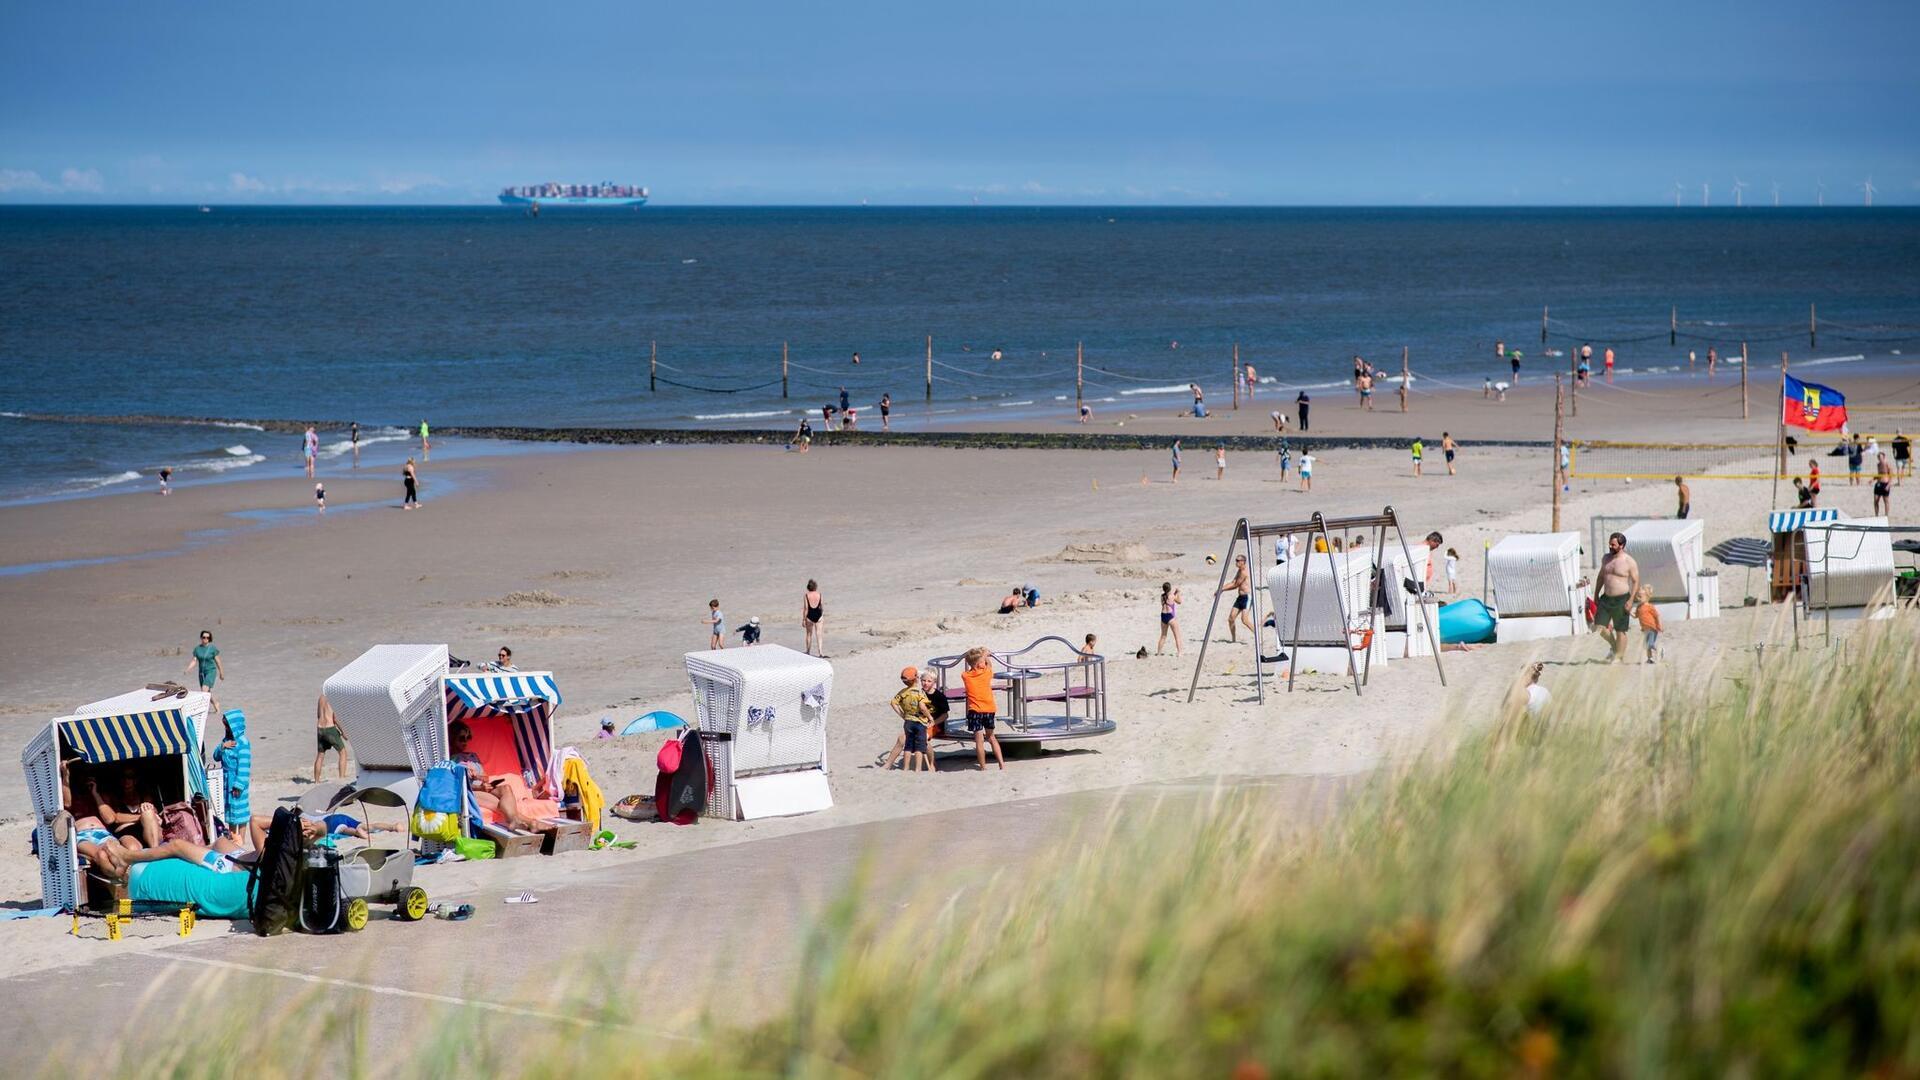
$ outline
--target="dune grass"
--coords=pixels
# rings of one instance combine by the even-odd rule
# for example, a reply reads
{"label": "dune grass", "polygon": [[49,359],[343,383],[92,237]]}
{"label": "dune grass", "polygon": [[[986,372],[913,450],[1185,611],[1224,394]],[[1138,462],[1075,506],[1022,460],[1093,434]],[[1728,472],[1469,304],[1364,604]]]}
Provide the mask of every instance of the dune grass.
{"label": "dune grass", "polygon": [[[492,1045],[479,1027],[429,1034],[408,1068],[425,1074],[923,1076],[1271,1076],[1920,1073],[1920,624],[1909,618],[1869,626],[1833,650],[1729,654],[1710,676],[1575,669],[1557,679],[1555,706],[1539,718],[1507,717],[1466,732],[1445,752],[1378,779],[1324,829],[1292,830],[1257,793],[1224,796],[1198,818],[1092,832],[1039,876],[968,893],[965,904],[904,916],[837,903],[813,932],[785,1014],[749,1030],[711,1029],[697,1045],[667,1046],[612,1027],[556,1030],[548,1047]],[[349,1072],[393,1059],[352,1042],[352,1016],[332,1018],[328,1058]],[[189,1053],[171,1058],[177,1075],[222,1071]]]}

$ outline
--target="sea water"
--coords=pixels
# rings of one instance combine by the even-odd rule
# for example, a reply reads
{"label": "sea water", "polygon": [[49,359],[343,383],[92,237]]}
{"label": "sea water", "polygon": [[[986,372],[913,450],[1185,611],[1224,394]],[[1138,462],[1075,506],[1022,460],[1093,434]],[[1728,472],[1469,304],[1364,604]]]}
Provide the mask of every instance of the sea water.
{"label": "sea water", "polygon": [[[1507,370],[1492,360],[1496,340],[1525,352],[1525,371],[1542,371],[1541,309],[1551,307],[1549,348],[1615,344],[1622,369],[1684,366],[1687,349],[1736,353],[1743,339],[1766,357],[1900,359],[1920,348],[1920,209],[910,209],[651,208],[529,216],[509,208],[10,208],[0,219],[0,501],[148,485],[163,464],[184,481],[299,469],[300,435],[244,426],[258,420],[360,421],[364,440],[396,453],[419,424],[789,427],[845,390],[876,427],[878,396],[892,394],[898,424],[1063,414],[1072,408],[1075,343],[1086,348],[1086,395],[1105,411],[1176,406],[1190,383],[1226,395],[1232,346],[1257,367],[1268,393],[1345,385],[1356,353],[1396,373],[1404,345],[1418,377],[1472,387]],[[200,418],[195,424],[67,421],[133,416]],[[924,406],[927,336],[933,337],[934,405]],[[1808,348],[1808,305],[1819,304],[1820,349]],[[343,453],[344,432],[324,429],[323,456]],[[649,391],[649,355],[657,344],[659,388]],[[1671,307],[1681,322],[1677,346],[1667,343]]]}

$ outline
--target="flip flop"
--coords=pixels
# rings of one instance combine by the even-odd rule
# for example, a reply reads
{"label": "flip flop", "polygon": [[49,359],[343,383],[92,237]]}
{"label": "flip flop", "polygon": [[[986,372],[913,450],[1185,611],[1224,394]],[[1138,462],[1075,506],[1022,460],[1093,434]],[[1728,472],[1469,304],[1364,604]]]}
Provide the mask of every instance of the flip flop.
{"label": "flip flop", "polygon": [[516,895],[503,898],[503,901],[508,904],[533,904],[539,902],[537,897],[530,893],[525,891]]}
{"label": "flip flop", "polygon": [[468,921],[473,915],[475,910],[472,905],[463,903],[443,916],[448,921]]}

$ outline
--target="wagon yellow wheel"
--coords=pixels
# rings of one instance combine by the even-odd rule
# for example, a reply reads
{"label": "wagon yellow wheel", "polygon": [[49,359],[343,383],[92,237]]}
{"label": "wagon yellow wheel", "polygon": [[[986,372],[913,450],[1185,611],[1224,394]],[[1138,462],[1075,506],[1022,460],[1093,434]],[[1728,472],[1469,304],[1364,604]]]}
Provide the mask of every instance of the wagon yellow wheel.
{"label": "wagon yellow wheel", "polygon": [[362,898],[355,898],[349,901],[346,911],[346,928],[351,931],[359,931],[366,926],[369,916],[369,909],[366,900]]}
{"label": "wagon yellow wheel", "polygon": [[418,887],[411,887],[406,891],[399,909],[400,916],[407,921],[416,921],[424,918],[428,909],[428,898],[426,892]]}

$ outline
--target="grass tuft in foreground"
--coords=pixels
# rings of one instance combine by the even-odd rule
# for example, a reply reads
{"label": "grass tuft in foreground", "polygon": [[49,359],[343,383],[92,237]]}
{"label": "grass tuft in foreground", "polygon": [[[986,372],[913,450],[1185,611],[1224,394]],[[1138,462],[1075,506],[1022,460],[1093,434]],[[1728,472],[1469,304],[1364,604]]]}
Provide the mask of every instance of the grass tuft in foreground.
{"label": "grass tuft in foreground", "polygon": [[[1356,795],[1332,826],[1301,833],[1255,793],[1223,797],[1201,818],[1086,836],[1046,875],[967,892],[962,906],[873,913],[838,904],[815,931],[785,1015],[747,1031],[713,1030],[695,1047],[665,1045],[617,1028],[555,1030],[549,1045],[492,1045],[482,1027],[436,1038],[413,1071],[452,1076],[473,1068],[544,1075],[777,1074],[816,1076],[1198,1075],[1243,1078],[1286,1075],[1920,1073],[1920,627],[1910,618],[1867,626],[1836,650],[1729,654],[1719,671],[1681,683],[1593,668],[1563,677],[1548,716],[1497,722]],[[344,1071],[393,1060],[346,1037],[323,1052]],[[171,1058],[176,1073],[199,1073],[207,1058]]]}

